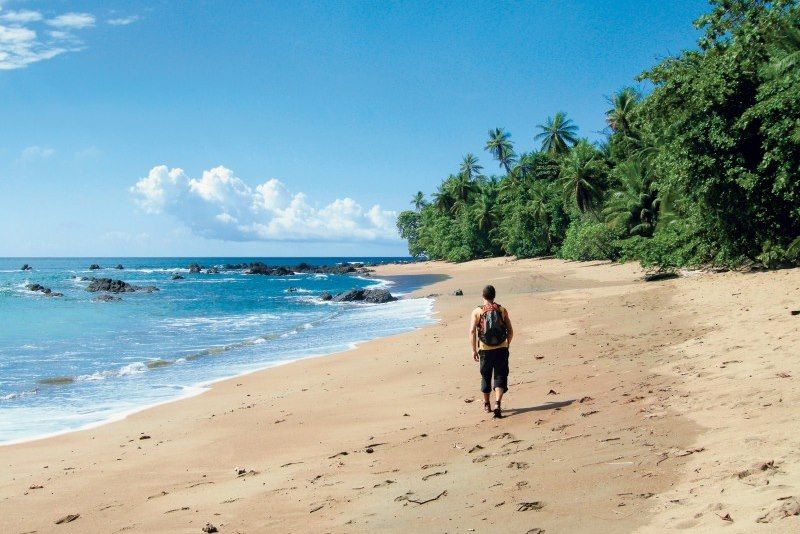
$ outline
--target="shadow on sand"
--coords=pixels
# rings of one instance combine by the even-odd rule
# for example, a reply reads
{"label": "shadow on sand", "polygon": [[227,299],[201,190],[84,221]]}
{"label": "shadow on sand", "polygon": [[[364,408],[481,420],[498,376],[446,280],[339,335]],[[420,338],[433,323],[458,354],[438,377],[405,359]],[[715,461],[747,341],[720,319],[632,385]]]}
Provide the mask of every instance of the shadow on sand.
{"label": "shadow on sand", "polygon": [[562,401],[550,402],[535,406],[523,408],[512,408],[503,411],[503,416],[508,417],[536,411],[545,411],[565,407],[570,405],[576,400],[574,399]]}

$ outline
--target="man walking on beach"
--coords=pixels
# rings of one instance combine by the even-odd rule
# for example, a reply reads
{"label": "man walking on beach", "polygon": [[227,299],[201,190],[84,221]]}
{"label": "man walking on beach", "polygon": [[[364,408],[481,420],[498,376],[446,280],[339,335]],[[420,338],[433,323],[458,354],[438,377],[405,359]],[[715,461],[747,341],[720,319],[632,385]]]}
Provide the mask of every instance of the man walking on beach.
{"label": "man walking on beach", "polygon": [[484,409],[487,413],[492,412],[490,401],[490,394],[493,386],[496,397],[496,405],[494,411],[494,418],[502,418],[501,403],[503,395],[507,390],[507,379],[509,371],[509,347],[513,337],[513,330],[507,310],[495,302],[496,291],[492,285],[488,285],[482,290],[483,305],[473,310],[471,315],[469,337],[473,359],[480,363],[479,367],[481,375],[481,389],[484,399]]}

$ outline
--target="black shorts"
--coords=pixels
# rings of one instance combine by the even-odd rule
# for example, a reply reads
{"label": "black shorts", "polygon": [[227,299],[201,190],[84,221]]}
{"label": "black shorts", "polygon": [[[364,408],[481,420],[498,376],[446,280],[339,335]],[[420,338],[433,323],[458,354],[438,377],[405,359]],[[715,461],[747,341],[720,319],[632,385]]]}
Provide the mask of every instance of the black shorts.
{"label": "black shorts", "polygon": [[480,358],[481,388],[482,393],[490,393],[493,388],[501,388],[504,392],[508,390],[507,385],[507,380],[509,372],[509,349],[505,347],[489,350],[483,350],[479,351]]}

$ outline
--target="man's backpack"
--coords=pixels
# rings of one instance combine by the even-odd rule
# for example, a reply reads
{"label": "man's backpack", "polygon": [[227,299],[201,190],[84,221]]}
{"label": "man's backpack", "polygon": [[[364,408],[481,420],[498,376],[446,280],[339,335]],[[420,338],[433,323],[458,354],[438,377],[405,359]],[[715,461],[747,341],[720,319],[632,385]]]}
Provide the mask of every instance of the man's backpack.
{"label": "man's backpack", "polygon": [[499,305],[493,303],[485,305],[481,308],[481,313],[478,336],[482,343],[489,346],[494,346],[502,344],[507,338],[507,329],[503,318],[503,314]]}

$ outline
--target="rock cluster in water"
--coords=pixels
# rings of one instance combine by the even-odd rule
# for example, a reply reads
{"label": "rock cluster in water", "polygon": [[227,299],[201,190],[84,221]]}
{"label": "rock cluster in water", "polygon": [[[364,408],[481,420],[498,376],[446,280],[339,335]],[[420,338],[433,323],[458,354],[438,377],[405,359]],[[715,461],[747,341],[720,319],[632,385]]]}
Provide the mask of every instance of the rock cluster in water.
{"label": "rock cluster in water", "polygon": [[397,300],[387,289],[361,289],[354,289],[340,293],[328,300],[331,300],[335,302],[355,302],[378,303],[385,303]]}
{"label": "rock cluster in water", "polygon": [[154,286],[136,286],[120,280],[116,280],[108,278],[92,278],[86,290],[90,292],[99,292],[120,293],[140,291],[151,292],[160,290]]}
{"label": "rock cluster in water", "polygon": [[90,270],[97,270],[101,269],[101,266],[99,264],[93,263],[87,268]]}
{"label": "rock cluster in water", "polygon": [[50,297],[60,297],[64,294],[59,292],[54,292],[49,288],[45,287],[40,284],[36,283],[32,283],[25,286],[29,291],[38,292]]}
{"label": "rock cluster in water", "polygon": [[29,264],[25,263],[21,268],[22,271],[27,271],[32,270],[32,268]]}
{"label": "rock cluster in water", "polygon": [[362,264],[341,264],[317,266],[313,266],[304,262],[294,266],[270,266],[260,262],[231,263],[220,266],[216,266],[204,267],[203,265],[193,262],[187,266],[190,273],[200,273],[204,271],[209,274],[215,274],[219,273],[223,270],[237,270],[244,271],[248,274],[254,274],[270,276],[288,276],[296,273],[313,274],[359,274],[367,276],[373,271]]}

